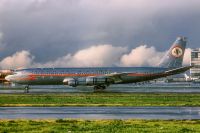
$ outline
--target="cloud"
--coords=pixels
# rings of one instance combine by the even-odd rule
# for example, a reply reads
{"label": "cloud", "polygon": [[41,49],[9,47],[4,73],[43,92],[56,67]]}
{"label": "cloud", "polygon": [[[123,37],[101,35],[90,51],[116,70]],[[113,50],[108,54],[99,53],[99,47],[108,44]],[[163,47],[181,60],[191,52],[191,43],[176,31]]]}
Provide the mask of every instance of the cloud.
{"label": "cloud", "polygon": [[5,44],[3,42],[3,35],[4,37],[3,32],[0,31],[0,51],[3,52],[2,50],[4,49]]}
{"label": "cloud", "polygon": [[65,56],[59,58],[54,61],[52,61],[42,64],[36,64],[36,66],[40,66],[59,67],[93,67],[112,66],[116,66],[119,62],[120,58],[127,50],[127,48],[125,47],[113,47],[112,45],[102,44],[104,45],[100,45],[92,46],[88,48],[80,50],[74,54],[73,55],[69,54]]}
{"label": "cloud", "polygon": [[128,54],[123,55],[121,59],[121,64],[124,66],[157,66],[165,52],[161,52],[155,51],[157,50],[153,47],[147,47],[147,45],[142,45],[138,47],[136,47],[135,49],[131,49],[133,50]]}
{"label": "cloud", "polygon": [[[148,2],[145,0],[58,0],[22,0],[18,1],[14,0],[0,0],[0,56],[1,60],[0,65],[1,68],[37,67],[67,67],[102,66],[156,66],[162,57],[164,52],[177,36],[188,36],[191,48],[198,48],[200,40],[199,36],[200,32],[200,0],[183,1],[183,0],[170,1],[152,0]],[[183,65],[189,64],[190,58],[190,49],[186,49]],[[150,46],[138,44],[146,44]]]}
{"label": "cloud", "polygon": [[[0,42],[3,40],[3,34],[4,33],[0,32]],[[1,44],[2,43],[0,43],[0,44]]]}
{"label": "cloud", "polygon": [[130,49],[139,46],[138,44],[150,44],[155,47],[160,51],[168,48],[168,44],[172,42],[179,35],[187,36],[190,40],[190,47],[197,48],[200,41],[199,35],[200,33],[200,7],[199,9],[200,1],[198,0],[183,1],[183,0],[170,1],[152,0],[148,2],[145,0],[56,0],[22,0],[18,1],[14,0],[0,0],[0,29],[4,34],[4,42],[7,48],[0,52],[0,57],[4,58],[17,51],[28,50],[36,57],[35,61],[43,63],[57,59],[66,55],[66,53],[76,53],[78,50],[90,47],[94,44],[111,44],[115,47],[123,45]]}
{"label": "cloud", "polygon": [[[30,52],[25,50],[17,52],[12,55],[5,58],[0,62],[0,67],[3,69],[15,69],[19,68],[40,67],[104,67],[109,66],[107,67],[114,66],[136,67],[145,66],[157,66],[164,55],[165,55],[166,51],[157,51],[153,46],[149,47],[146,45],[141,45],[135,48],[130,50],[130,52],[129,53],[127,47],[121,47],[113,46],[109,44],[98,44],[100,45],[95,45],[88,48],[82,49],[78,51],[73,54],[67,54],[54,60],[49,61],[44,63],[40,63],[36,61],[35,60],[35,56],[30,53]],[[184,59],[183,61],[183,65],[189,65],[190,63],[190,56],[191,48],[187,48],[185,51]]]}
{"label": "cloud", "polygon": [[27,68],[31,66],[33,62],[34,56],[31,55],[29,51],[22,50],[24,51],[17,52],[11,56],[9,56],[3,59],[0,63],[1,68],[4,69],[12,69],[23,68]]}

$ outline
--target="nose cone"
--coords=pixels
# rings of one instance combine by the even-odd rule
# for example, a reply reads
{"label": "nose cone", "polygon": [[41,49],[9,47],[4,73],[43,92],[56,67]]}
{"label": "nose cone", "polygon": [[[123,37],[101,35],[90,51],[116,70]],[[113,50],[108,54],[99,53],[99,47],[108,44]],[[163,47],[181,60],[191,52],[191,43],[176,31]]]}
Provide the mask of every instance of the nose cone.
{"label": "nose cone", "polygon": [[12,77],[12,75],[9,75],[4,78],[8,81],[11,81]]}

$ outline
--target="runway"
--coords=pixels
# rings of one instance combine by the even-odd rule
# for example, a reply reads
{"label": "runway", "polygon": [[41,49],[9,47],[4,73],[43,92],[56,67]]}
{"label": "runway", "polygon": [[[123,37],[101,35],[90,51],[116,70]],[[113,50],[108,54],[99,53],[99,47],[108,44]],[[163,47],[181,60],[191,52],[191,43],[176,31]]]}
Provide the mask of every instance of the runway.
{"label": "runway", "polygon": [[44,118],[53,119],[59,119],[63,118],[74,119],[136,119],[188,119],[200,119],[200,107],[0,107],[0,119],[24,119],[22,118],[29,119],[46,119]]}
{"label": "runway", "polygon": [[[158,83],[156,84],[146,84],[142,85],[134,84],[114,85],[111,86],[104,90],[102,91],[105,92],[123,92],[132,93],[136,92],[140,93],[145,92],[145,93],[158,92],[164,92],[168,93],[172,92],[177,93],[200,93],[200,84],[184,83]],[[57,86],[53,86],[49,85],[50,86],[30,86],[31,88],[29,92],[32,93],[77,93],[82,92],[80,93],[89,92],[94,92],[93,88],[91,87],[79,87],[75,88],[67,86],[61,85]],[[24,93],[24,91],[23,86],[0,86],[0,93]]]}

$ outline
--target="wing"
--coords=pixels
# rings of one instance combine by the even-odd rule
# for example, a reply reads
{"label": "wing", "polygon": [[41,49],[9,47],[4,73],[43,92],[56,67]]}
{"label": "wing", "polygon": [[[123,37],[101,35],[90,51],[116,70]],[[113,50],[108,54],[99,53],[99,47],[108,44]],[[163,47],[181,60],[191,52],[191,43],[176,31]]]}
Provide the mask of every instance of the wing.
{"label": "wing", "polygon": [[127,76],[129,74],[127,73],[110,73],[112,74],[107,74],[103,77],[110,79],[109,80],[115,83],[119,83],[122,82],[122,78],[123,76]]}

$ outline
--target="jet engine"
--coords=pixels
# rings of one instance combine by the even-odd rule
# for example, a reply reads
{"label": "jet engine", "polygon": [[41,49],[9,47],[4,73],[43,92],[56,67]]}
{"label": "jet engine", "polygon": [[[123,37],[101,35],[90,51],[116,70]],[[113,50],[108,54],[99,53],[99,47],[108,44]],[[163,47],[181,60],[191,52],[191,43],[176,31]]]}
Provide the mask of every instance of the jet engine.
{"label": "jet engine", "polygon": [[82,86],[86,86],[101,85],[107,85],[111,82],[108,78],[104,77],[81,77],[79,78],[67,78],[63,80],[63,82],[66,86],[67,85],[75,87],[79,85]]}
{"label": "jet engine", "polygon": [[66,86],[67,85],[71,86],[76,87],[78,84],[77,80],[73,78],[67,78],[63,80],[63,82]]}
{"label": "jet engine", "polygon": [[96,85],[109,84],[109,79],[104,77],[87,77],[86,80],[86,84],[89,85]]}

